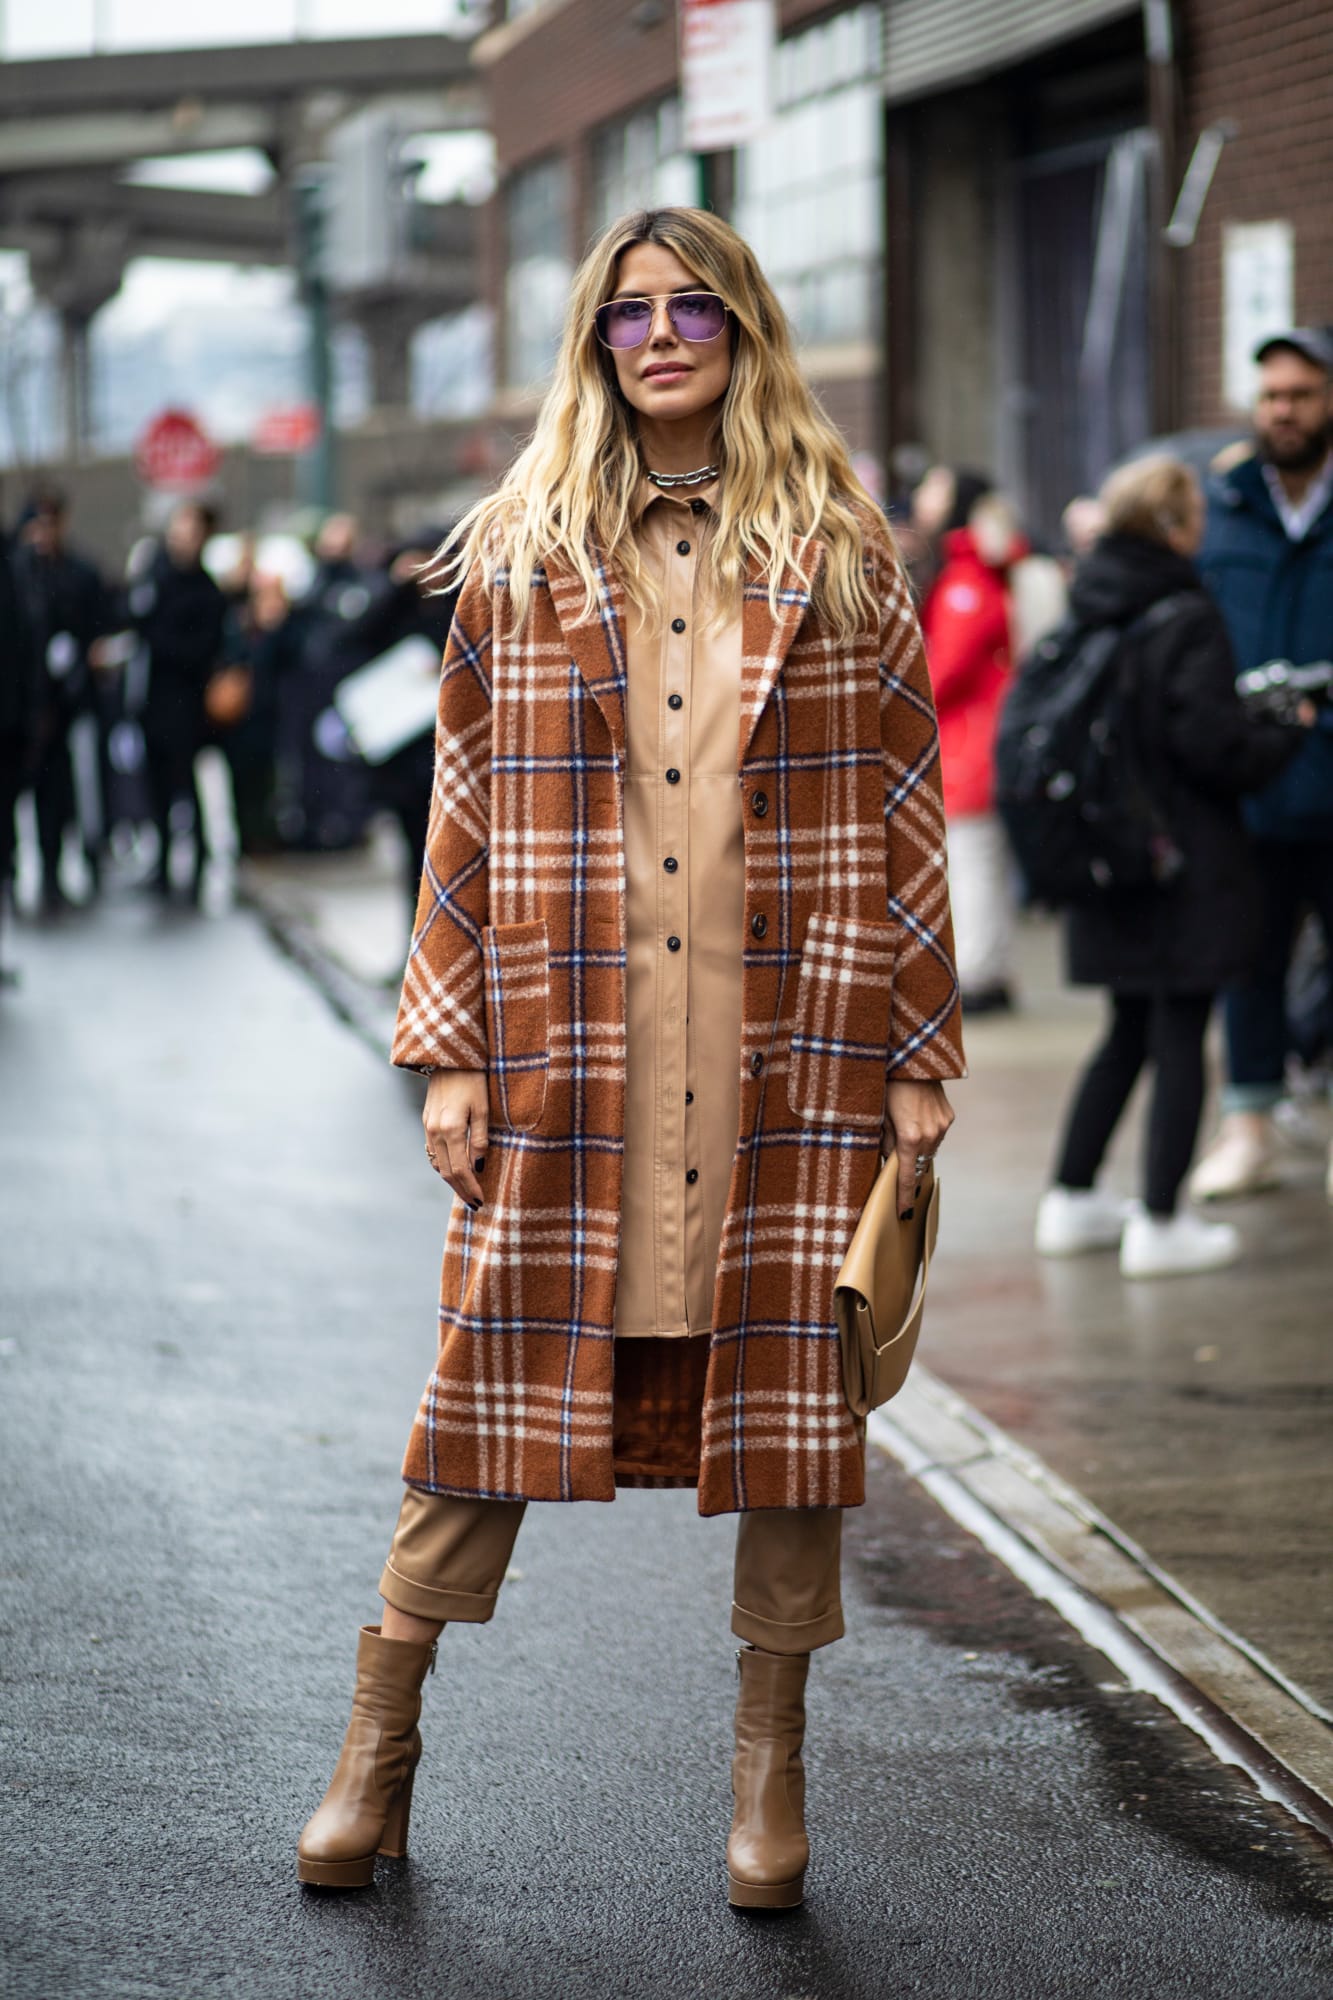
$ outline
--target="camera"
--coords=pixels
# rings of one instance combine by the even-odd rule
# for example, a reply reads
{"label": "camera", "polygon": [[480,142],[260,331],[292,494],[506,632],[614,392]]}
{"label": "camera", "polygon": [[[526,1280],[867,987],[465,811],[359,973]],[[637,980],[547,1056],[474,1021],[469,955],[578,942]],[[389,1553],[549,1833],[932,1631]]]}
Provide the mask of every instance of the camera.
{"label": "camera", "polygon": [[1242,700],[1250,713],[1286,723],[1296,723],[1300,706],[1307,701],[1326,702],[1333,691],[1333,662],[1325,660],[1301,665],[1277,658],[1239,675],[1236,685]]}

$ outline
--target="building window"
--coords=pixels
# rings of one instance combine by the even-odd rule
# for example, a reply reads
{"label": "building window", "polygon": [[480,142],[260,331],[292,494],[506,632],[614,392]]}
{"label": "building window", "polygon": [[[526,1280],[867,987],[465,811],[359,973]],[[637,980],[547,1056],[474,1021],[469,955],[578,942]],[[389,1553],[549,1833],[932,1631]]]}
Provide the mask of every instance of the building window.
{"label": "building window", "polygon": [[505,294],[506,377],[509,387],[539,385],[549,377],[558,347],[571,286],[572,266],[568,250],[570,189],[568,163],[562,158],[550,158],[519,171],[508,180],[505,195],[507,258]]}
{"label": "building window", "polygon": [[680,100],[671,98],[601,129],[593,135],[591,199],[593,228],[598,232],[630,209],[699,205],[699,166],[697,157],[682,150]]}
{"label": "building window", "polygon": [[737,227],[751,244],[804,342],[833,342],[878,338],[882,288],[882,11],[877,5],[855,7],[779,44],[777,68],[777,112],[765,134],[737,152]]}

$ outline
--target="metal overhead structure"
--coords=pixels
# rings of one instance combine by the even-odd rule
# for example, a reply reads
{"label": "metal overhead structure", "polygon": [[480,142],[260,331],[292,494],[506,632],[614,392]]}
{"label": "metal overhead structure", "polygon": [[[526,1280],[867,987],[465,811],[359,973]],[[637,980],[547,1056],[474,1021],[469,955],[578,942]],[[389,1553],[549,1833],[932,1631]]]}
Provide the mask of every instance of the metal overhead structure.
{"label": "metal overhead structure", "polygon": [[457,91],[470,108],[479,102],[468,43],[445,35],[402,35],[341,40],[313,40],[0,62],[0,121],[12,116],[49,117],[84,112],[169,110],[183,100],[260,104],[336,90],[357,97],[424,91]]}
{"label": "metal overhead structure", "polygon": [[[288,266],[300,262],[296,183],[336,152],[339,129],[376,106],[391,107],[396,130],[436,133],[484,128],[485,111],[466,43],[438,34],[0,62],[0,247],[27,251],[35,290],[60,313],[63,340],[66,428],[71,453],[86,445],[88,432],[88,329],[93,316],[118,290],[128,261],[142,255]],[[409,247],[391,277],[361,298],[355,285],[340,288],[340,312],[369,329],[378,402],[403,401],[407,344],[414,325],[473,302],[479,293],[477,212],[465,205],[414,203]],[[121,178],[144,159],[256,149],[271,163],[277,184],[255,195],[189,191]]]}

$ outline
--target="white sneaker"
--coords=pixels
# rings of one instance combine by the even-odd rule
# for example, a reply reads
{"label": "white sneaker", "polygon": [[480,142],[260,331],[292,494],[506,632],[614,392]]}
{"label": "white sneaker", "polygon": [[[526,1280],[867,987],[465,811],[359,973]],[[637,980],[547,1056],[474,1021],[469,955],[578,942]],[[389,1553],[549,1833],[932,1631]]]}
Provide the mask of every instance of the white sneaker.
{"label": "white sneaker", "polygon": [[1190,1199],[1203,1202],[1247,1195],[1277,1186],[1280,1178],[1272,1142],[1271,1125],[1262,1137],[1253,1127],[1225,1118],[1215,1140],[1192,1174],[1189,1184]]}
{"label": "white sneaker", "polygon": [[1167,1219],[1157,1218],[1142,1210],[1132,1215],[1126,1225],[1121,1245],[1120,1260],[1121,1275],[1127,1278],[1151,1278],[1202,1272],[1227,1266],[1237,1260],[1242,1248],[1239,1234],[1231,1225],[1206,1223],[1186,1209]]}
{"label": "white sneaker", "polygon": [[1117,1247],[1133,1204],[1100,1190],[1076,1190],[1057,1185],[1045,1191],[1038,1208],[1035,1229],[1035,1247],[1038,1254],[1051,1258]]}
{"label": "white sneaker", "polygon": [[1275,1133],[1294,1149],[1309,1152],[1322,1152],[1327,1142],[1327,1123],[1315,1099],[1292,1096],[1284,1097],[1274,1107],[1272,1116]]}

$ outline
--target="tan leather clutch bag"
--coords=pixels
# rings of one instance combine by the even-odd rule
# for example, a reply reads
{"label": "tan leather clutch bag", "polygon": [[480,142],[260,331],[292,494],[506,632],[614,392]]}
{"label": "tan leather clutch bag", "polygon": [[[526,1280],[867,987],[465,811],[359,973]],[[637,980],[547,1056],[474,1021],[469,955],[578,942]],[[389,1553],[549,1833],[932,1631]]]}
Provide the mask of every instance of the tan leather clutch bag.
{"label": "tan leather clutch bag", "polygon": [[939,1190],[932,1165],[925,1170],[911,1220],[901,1220],[897,1213],[897,1160],[892,1154],[880,1170],[857,1224],[835,1284],[834,1303],[841,1344],[845,1391],[853,1413],[863,1416],[895,1395],[903,1387],[915,1350],[923,1315],[930,1263],[938,1231]]}

